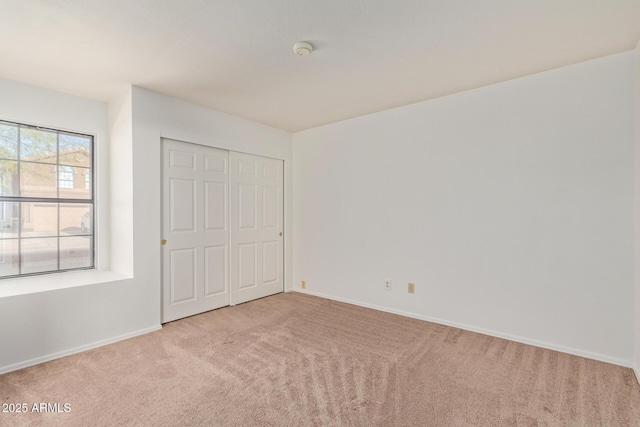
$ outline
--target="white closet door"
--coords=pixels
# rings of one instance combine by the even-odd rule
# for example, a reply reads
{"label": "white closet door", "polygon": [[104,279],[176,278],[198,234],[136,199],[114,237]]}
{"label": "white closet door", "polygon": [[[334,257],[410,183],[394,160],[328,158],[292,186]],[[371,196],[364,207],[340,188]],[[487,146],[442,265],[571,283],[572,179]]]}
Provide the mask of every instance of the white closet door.
{"label": "white closet door", "polygon": [[283,265],[283,161],[235,152],[230,152],[229,158],[230,166],[230,255],[231,305],[237,304],[284,291]]}
{"label": "white closet door", "polygon": [[229,268],[228,185],[228,151],[173,140],[163,139],[163,221],[162,273],[163,301],[162,321],[166,322],[229,305]]}

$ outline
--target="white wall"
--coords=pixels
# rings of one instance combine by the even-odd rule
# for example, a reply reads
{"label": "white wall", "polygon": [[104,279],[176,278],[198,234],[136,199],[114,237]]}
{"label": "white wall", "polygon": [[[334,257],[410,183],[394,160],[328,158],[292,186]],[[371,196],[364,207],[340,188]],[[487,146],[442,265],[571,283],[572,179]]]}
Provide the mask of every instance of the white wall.
{"label": "white wall", "polygon": [[637,380],[640,382],[640,42],[638,42],[634,52],[634,123],[635,127],[634,134],[635,162],[634,166],[635,178],[635,252],[634,256],[635,266],[635,347],[634,368]]}
{"label": "white wall", "polygon": [[[306,280],[308,292],[402,313],[630,366],[634,352],[633,263],[633,53],[628,52],[463,93],[332,124],[294,134],[294,283]],[[382,290],[385,277],[393,280],[392,291]],[[407,282],[415,282],[415,295],[407,294]]]}
{"label": "white wall", "polygon": [[[152,330],[159,326],[159,306],[147,303],[153,285],[142,278],[130,279],[110,272],[110,218],[112,214],[109,190],[110,149],[107,104],[6,80],[0,80],[0,118],[15,121],[92,134],[96,136],[98,190],[97,195],[97,271],[63,273],[44,276],[4,280],[0,282],[0,373]],[[120,242],[114,240],[112,245],[117,246]]]}
{"label": "white wall", "polygon": [[[99,242],[100,271],[64,273],[37,277],[3,280],[0,284],[0,373],[12,370],[157,329],[160,325],[160,137],[164,136],[197,143],[283,159],[285,163],[285,232],[291,229],[291,137],[289,133],[206,109],[134,87],[123,93],[108,106],[102,103],[0,79],[0,118],[95,134],[99,153]],[[285,240],[286,284],[291,282],[291,241]]]}
{"label": "white wall", "polygon": [[133,238],[133,128],[132,101],[132,91],[130,87],[109,103],[110,152],[110,161],[109,168],[113,173],[108,174],[108,181],[113,191],[110,198],[110,216],[108,221],[110,228],[110,234],[114,243],[111,247],[111,269],[126,276],[133,276],[134,245]]}
{"label": "white wall", "polygon": [[[53,275],[74,285],[63,289],[0,297],[0,373],[158,328],[160,320],[160,137],[166,137],[285,160],[285,287],[306,279],[310,292],[432,319],[631,366],[634,340],[633,273],[633,53],[625,53],[428,102],[412,105],[295,134],[292,156],[291,134],[133,87],[109,106],[102,103],[0,79],[0,118],[96,134],[100,160],[99,246],[101,270],[113,266],[121,275],[103,273],[77,287],[87,277],[73,273]],[[33,277],[2,282],[4,288],[31,284]],[[404,292],[407,281],[416,282],[416,295]],[[384,277],[393,279],[392,291],[381,290]],[[114,240],[112,264],[109,259],[109,237]],[[640,318],[636,314],[636,340],[639,344]],[[125,221],[111,228],[105,218]],[[121,246],[132,256],[117,258]],[[297,256],[292,277],[293,247]]]}
{"label": "white wall", "polygon": [[[160,290],[161,256],[160,258],[161,220],[159,213],[161,206],[161,138],[165,137],[193,143],[280,159],[284,160],[285,178],[285,258],[285,287],[291,287],[291,240],[288,232],[291,228],[291,175],[291,134],[287,132],[232,116],[210,110],[165,96],[141,88],[133,87],[134,179],[135,187],[145,190],[137,192],[134,201],[134,223],[138,224],[134,229],[134,240],[143,244],[146,252],[144,257],[135,256],[135,271],[144,271]],[[159,292],[155,297],[160,298]]]}

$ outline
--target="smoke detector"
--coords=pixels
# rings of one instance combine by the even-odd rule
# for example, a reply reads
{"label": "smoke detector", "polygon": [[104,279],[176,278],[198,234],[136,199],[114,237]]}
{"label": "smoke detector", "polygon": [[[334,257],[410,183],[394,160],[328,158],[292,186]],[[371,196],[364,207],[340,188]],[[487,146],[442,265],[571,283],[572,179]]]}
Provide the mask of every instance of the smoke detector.
{"label": "smoke detector", "polygon": [[302,41],[304,42],[298,42],[293,45],[293,51],[296,55],[301,56],[308,56],[312,53],[313,49],[313,47],[310,43],[306,42]]}

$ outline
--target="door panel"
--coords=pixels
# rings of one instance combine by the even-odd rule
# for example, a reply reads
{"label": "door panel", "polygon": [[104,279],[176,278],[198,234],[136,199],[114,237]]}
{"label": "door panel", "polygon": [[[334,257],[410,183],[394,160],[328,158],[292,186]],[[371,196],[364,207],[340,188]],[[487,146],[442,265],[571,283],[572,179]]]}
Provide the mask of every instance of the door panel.
{"label": "door panel", "polygon": [[263,188],[263,223],[262,221],[263,228],[277,228],[279,223],[278,213],[278,188],[265,186]]}
{"label": "door panel", "polygon": [[169,150],[170,168],[188,168],[194,170],[195,168],[195,155],[192,153],[182,151],[174,150]]}
{"label": "door panel", "polygon": [[228,174],[227,169],[227,160],[219,157],[205,155],[205,160],[205,168],[204,168],[207,173],[211,173],[212,175],[217,176],[218,174],[222,174],[226,175]]}
{"label": "door panel", "polygon": [[253,177],[253,178],[257,177],[256,173],[257,169],[257,163],[255,159],[245,158],[238,158],[237,161],[238,167],[239,165],[238,172],[239,174],[248,177]]}
{"label": "door panel", "polygon": [[238,209],[239,219],[239,228],[246,229],[254,229],[256,226],[256,218],[257,214],[256,209],[257,202],[256,191],[256,186],[254,185],[238,184],[239,198],[239,204]]}
{"label": "door panel", "polygon": [[226,288],[228,274],[227,264],[228,266],[227,247],[225,246],[218,246],[216,247],[209,247],[205,248],[205,273],[206,295],[208,296],[223,293]]}
{"label": "door panel", "polygon": [[221,307],[229,304],[229,267],[228,186],[228,151],[176,141],[163,139],[163,239],[167,240],[163,248],[163,304],[162,321],[166,322]]}
{"label": "door panel", "polygon": [[230,248],[230,267],[231,301],[232,305],[284,291],[283,269],[283,161],[235,152],[229,152],[230,176]]}
{"label": "door panel", "polygon": [[227,223],[227,216],[226,212],[227,198],[226,183],[212,182],[208,181],[204,183],[205,189],[205,230],[209,231],[220,230],[224,230]]}
{"label": "door panel", "polygon": [[196,286],[194,274],[195,270],[195,249],[179,249],[177,250],[170,250],[170,269],[171,303],[177,303],[187,301],[194,300],[196,295]]}
{"label": "door panel", "polygon": [[271,241],[269,242],[263,242],[262,247],[263,245],[263,256],[262,260],[263,266],[263,283],[268,284],[274,282],[278,280],[278,271],[277,267],[278,257],[278,241]]}
{"label": "door panel", "polygon": [[190,180],[169,178],[170,192],[170,217],[171,231],[176,232],[195,231],[195,213],[196,209],[195,190],[195,180]]}
{"label": "door panel", "polygon": [[239,288],[242,289],[256,286],[256,244],[254,243],[239,244],[239,266],[238,270],[239,276]]}

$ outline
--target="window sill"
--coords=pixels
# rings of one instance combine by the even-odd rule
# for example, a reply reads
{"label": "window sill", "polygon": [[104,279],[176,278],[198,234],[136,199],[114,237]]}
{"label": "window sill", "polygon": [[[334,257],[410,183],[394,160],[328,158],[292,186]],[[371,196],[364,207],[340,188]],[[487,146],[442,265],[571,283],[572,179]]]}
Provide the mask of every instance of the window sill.
{"label": "window sill", "polygon": [[83,270],[85,271],[75,271],[9,279],[0,280],[0,298],[23,295],[89,285],[112,282],[129,279],[131,278],[111,271]]}

